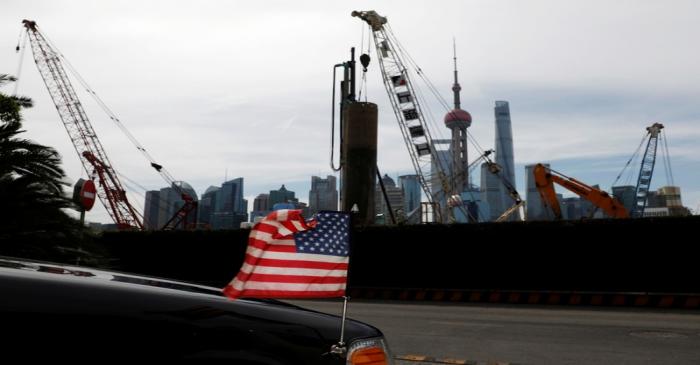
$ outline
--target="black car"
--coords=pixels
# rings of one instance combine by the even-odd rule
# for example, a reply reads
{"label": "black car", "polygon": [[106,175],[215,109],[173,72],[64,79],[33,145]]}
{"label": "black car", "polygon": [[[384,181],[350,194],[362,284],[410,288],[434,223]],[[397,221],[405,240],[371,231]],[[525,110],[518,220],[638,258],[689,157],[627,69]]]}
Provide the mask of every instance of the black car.
{"label": "black car", "polygon": [[278,301],[268,300],[231,300],[223,296],[219,289],[185,283],[105,271],[5,258],[0,258],[0,364],[5,359],[37,360],[99,363],[129,360],[176,361],[241,364],[387,364],[391,361],[381,332],[374,327],[348,319],[345,328],[347,351],[340,354],[331,352],[331,347],[339,341],[341,321],[339,317],[312,311]]}

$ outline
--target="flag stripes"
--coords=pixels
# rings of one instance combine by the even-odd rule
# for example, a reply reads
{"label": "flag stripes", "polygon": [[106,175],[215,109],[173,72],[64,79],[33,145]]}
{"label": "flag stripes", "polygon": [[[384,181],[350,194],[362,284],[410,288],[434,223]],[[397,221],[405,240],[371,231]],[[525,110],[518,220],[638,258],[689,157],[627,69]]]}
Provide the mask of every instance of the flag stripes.
{"label": "flag stripes", "polygon": [[284,298],[336,297],[345,295],[349,257],[348,235],[349,229],[349,217],[345,214],[337,212],[320,212],[315,221],[305,222],[299,210],[279,210],[271,214],[254,226],[249,236],[249,243],[243,265],[237,275],[223,290],[225,295],[232,298],[245,297]]}

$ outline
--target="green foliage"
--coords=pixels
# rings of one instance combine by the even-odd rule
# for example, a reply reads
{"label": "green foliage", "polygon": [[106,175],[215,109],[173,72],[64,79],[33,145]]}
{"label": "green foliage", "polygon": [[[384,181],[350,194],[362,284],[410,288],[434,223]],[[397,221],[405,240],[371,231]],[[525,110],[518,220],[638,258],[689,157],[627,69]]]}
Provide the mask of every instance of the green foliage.
{"label": "green foliage", "polygon": [[[68,215],[64,210],[72,207],[72,203],[64,194],[64,188],[67,184],[63,181],[65,174],[61,166],[61,157],[55,149],[18,137],[23,131],[21,127],[21,109],[32,106],[31,99],[24,97],[8,96],[0,93],[0,244],[0,254],[13,255],[42,259],[51,256],[52,252],[60,247],[65,252],[66,248],[77,247],[83,238],[79,223]],[[15,81],[14,77],[0,73],[0,85]]]}

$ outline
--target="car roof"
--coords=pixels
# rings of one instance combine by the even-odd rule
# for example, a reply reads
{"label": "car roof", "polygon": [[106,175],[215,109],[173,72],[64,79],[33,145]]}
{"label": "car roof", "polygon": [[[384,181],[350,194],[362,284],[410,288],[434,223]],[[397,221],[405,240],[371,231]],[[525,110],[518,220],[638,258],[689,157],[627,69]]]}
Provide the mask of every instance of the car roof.
{"label": "car roof", "polygon": [[220,288],[213,287],[178,281],[161,278],[151,277],[106,270],[39,261],[21,258],[13,258],[0,256],[0,268],[7,268],[60,275],[89,278],[99,280],[127,283],[152,287],[166,288],[217,296],[223,296]]}

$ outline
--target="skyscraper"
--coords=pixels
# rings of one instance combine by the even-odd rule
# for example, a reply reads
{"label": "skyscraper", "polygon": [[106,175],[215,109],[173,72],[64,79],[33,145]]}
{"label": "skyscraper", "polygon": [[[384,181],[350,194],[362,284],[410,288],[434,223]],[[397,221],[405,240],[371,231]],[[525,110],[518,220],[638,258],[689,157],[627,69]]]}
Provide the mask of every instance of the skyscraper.
{"label": "skyscraper", "polygon": [[435,150],[434,156],[437,156],[431,162],[431,173],[430,188],[434,199],[434,203],[438,203],[441,211],[440,213],[442,216],[446,216],[447,208],[447,198],[442,185],[442,180],[440,177],[440,172],[444,173],[448,181],[451,181],[452,177],[451,152],[449,148],[452,140],[437,139],[433,139],[433,147]]}
{"label": "skyscraper", "polygon": [[612,189],[613,196],[619,200],[631,215],[633,209],[636,204],[635,194],[636,186],[628,185],[622,186],[613,186]]}
{"label": "skyscraper", "polygon": [[250,222],[255,222],[256,217],[264,217],[271,212],[271,207],[269,199],[269,194],[260,194],[253,200],[253,209],[250,214]]}
{"label": "skyscraper", "polygon": [[421,188],[419,180],[417,175],[404,175],[399,177],[399,185],[403,192],[404,200],[404,211],[407,217],[412,213],[417,211],[420,207],[421,199]]}
{"label": "skyscraper", "polygon": [[[396,186],[395,182],[392,178],[385,174],[382,180],[386,193],[386,198],[385,198],[381,189],[381,185],[377,184],[375,195],[375,212],[382,215],[383,222],[387,224],[391,224],[390,212],[390,208],[396,220],[405,218],[407,212],[403,212],[404,206],[404,198],[402,189]],[[390,206],[387,205],[387,199]]]}
{"label": "skyscraper", "polygon": [[[509,105],[508,101],[496,101],[494,110],[495,116],[495,144],[496,162],[501,168],[500,176],[505,179],[517,190],[515,178],[514,162],[513,141],[512,129]],[[500,196],[500,203],[497,211],[493,211],[494,206],[491,206],[492,211],[491,216],[499,217],[502,213],[513,205],[513,201],[510,196],[506,187],[502,182],[499,182]],[[520,220],[519,212],[516,212],[510,216],[508,220]]]}
{"label": "skyscraper", "polygon": [[224,211],[229,212],[246,213],[247,208],[244,204],[243,194],[244,188],[244,179],[241,177],[224,182],[221,187],[221,191],[218,197],[220,199],[217,203],[217,211],[221,212]]}
{"label": "skyscraper", "polygon": [[[194,201],[198,201],[197,195],[193,188],[188,184],[182,181],[176,181],[169,187],[163,188],[158,191],[147,191],[144,209],[144,217],[146,229],[158,230],[165,226],[174,216],[177,211],[184,206],[185,203],[181,195],[178,191],[182,190],[192,197]],[[188,214],[186,221],[188,223],[194,223],[196,220],[196,210],[192,210]],[[176,229],[182,229],[186,227],[181,226]]]}
{"label": "skyscraper", "polygon": [[298,199],[295,196],[295,192],[287,190],[284,184],[283,184],[280,189],[276,190],[271,190],[269,193],[269,203],[271,208],[274,209],[275,204],[282,203],[297,203]]}
{"label": "skyscraper", "polygon": [[221,189],[220,187],[210,186],[205,192],[202,197],[199,203],[198,208],[199,223],[206,227],[211,228],[213,222],[212,218],[215,211],[216,213],[216,204],[218,200],[217,198],[219,193]]}
{"label": "skyscraper", "polygon": [[243,198],[244,188],[244,179],[241,177],[224,182],[221,187],[216,196],[216,208],[212,218],[212,225],[214,229],[238,229],[241,223],[247,221],[247,201]]}
{"label": "skyscraper", "polygon": [[158,221],[160,193],[157,189],[153,191],[148,191],[146,192],[144,208],[144,228],[147,230],[157,230],[162,227],[158,227]]}
{"label": "skyscraper", "polygon": [[[503,183],[498,176],[490,172],[489,167],[487,163],[483,163],[481,166],[481,185],[480,190],[482,194],[482,198],[489,208],[488,211],[489,215],[488,218],[484,217],[481,221],[495,221],[506,209],[506,202],[502,193]],[[511,201],[513,199],[507,198]]]}
{"label": "skyscraper", "polygon": [[309,211],[311,215],[323,210],[329,210],[334,211],[338,210],[338,191],[336,187],[337,183],[336,176],[328,175],[326,180],[316,176],[312,176],[311,181],[311,189],[309,192]]}

